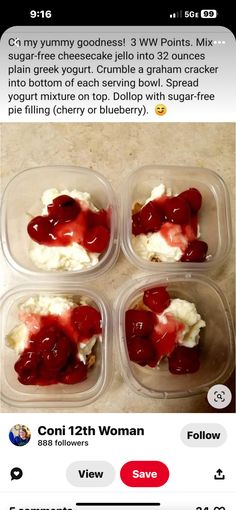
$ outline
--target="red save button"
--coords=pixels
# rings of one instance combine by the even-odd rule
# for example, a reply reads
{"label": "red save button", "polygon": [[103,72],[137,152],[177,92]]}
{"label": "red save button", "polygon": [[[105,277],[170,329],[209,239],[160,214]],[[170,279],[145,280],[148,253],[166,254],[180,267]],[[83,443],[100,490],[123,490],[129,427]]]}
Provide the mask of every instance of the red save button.
{"label": "red save button", "polygon": [[130,487],[161,487],[168,481],[169,477],[169,471],[166,465],[159,461],[130,461],[123,465],[121,469],[120,474],[121,479],[124,484]]}

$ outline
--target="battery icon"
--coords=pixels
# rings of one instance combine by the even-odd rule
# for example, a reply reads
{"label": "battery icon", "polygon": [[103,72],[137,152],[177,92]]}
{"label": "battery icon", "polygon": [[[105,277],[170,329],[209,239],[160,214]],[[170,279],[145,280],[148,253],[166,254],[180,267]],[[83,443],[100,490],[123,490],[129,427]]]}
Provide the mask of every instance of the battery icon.
{"label": "battery icon", "polygon": [[216,10],[204,9],[206,10],[201,10],[201,18],[216,18],[218,14]]}

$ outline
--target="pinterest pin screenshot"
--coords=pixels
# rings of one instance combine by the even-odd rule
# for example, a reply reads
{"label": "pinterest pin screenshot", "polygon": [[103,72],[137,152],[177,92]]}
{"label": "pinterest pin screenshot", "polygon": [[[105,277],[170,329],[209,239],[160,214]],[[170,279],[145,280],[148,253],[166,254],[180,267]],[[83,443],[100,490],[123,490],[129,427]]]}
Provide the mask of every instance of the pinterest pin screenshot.
{"label": "pinterest pin screenshot", "polygon": [[234,232],[236,48],[232,13],[229,7],[199,2],[199,8],[158,6],[130,14],[121,9],[106,22],[101,8],[91,6],[82,14],[80,6],[7,6],[1,21],[0,58],[0,103],[1,139],[0,194],[1,198],[0,237],[0,509],[8,510],[236,510],[235,448],[235,338],[234,334],[235,284]]}

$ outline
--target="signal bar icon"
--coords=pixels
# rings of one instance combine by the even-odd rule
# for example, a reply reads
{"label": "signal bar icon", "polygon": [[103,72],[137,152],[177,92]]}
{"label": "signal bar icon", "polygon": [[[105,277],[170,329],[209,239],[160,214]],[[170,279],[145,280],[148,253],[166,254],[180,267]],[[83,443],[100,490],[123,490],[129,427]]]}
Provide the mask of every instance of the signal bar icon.
{"label": "signal bar icon", "polygon": [[182,10],[178,11],[175,13],[170,14],[169,17],[172,18],[182,18]]}

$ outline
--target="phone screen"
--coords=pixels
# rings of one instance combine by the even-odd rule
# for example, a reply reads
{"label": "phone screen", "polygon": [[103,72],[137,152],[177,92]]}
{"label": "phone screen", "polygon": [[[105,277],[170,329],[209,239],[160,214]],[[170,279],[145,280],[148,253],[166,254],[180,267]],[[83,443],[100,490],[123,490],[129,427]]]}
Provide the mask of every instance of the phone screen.
{"label": "phone screen", "polygon": [[106,24],[100,11],[81,16],[80,7],[36,9],[8,8],[2,20],[0,48],[1,112],[1,229],[0,269],[1,315],[1,428],[0,440],[1,510],[133,510],[233,510],[235,506],[235,472],[234,467],[235,433],[234,271],[235,97],[235,40],[231,17],[226,7],[209,4],[212,9],[159,7],[157,16],[147,12],[138,20],[117,13],[117,24]]}

